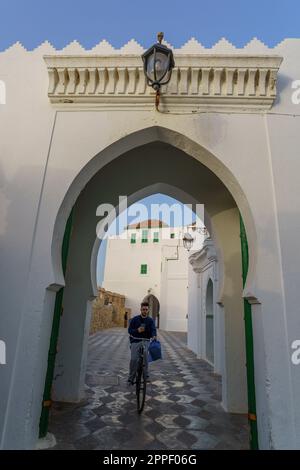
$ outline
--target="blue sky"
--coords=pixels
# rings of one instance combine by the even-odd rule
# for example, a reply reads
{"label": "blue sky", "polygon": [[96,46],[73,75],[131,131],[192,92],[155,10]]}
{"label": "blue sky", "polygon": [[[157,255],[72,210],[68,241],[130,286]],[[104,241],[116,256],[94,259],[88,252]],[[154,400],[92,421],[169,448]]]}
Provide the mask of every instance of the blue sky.
{"label": "blue sky", "polygon": [[18,40],[28,49],[33,49],[47,38],[56,48],[61,48],[76,38],[85,48],[90,48],[104,38],[110,41],[115,47],[119,47],[133,37],[144,46],[149,46],[155,39],[156,32],[160,30],[164,31],[166,40],[176,47],[180,46],[192,36],[196,37],[205,47],[210,47],[222,37],[225,37],[239,47],[247,43],[252,37],[256,36],[268,45],[273,46],[286,37],[300,37],[300,0],[294,0],[204,0],[165,0],[153,2],[141,0],[10,0],[0,0],[0,50],[3,50]]}
{"label": "blue sky", "polygon": [[[178,205],[179,209],[179,213],[171,212],[170,215],[170,221],[167,213],[164,217],[159,217],[171,226],[176,226],[187,225],[196,220],[195,207],[192,207],[192,210],[186,207],[185,210],[183,204],[174,198],[164,194],[158,193],[141,199],[137,204],[129,205],[128,211],[124,211],[122,214],[126,214],[126,218],[120,217],[116,217],[116,223],[111,225],[110,229],[108,230],[108,234],[113,235],[122,233],[130,223],[152,218],[156,218],[155,213],[151,212],[155,210],[153,205],[167,204],[171,208],[172,205]],[[145,209],[141,212],[138,205],[142,204]]]}

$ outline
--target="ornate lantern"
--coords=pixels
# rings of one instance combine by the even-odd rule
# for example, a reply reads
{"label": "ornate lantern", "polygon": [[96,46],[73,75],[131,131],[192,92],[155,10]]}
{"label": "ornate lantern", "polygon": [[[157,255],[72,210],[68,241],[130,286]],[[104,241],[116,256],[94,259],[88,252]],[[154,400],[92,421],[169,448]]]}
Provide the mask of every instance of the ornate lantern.
{"label": "ornate lantern", "polygon": [[186,250],[187,248],[187,251],[191,251],[190,250],[193,244],[194,240],[194,239],[190,233],[185,233],[183,237],[183,245]]}
{"label": "ornate lantern", "polygon": [[148,85],[152,86],[154,90],[158,92],[161,86],[166,84],[170,81],[172,70],[175,65],[173,54],[172,50],[167,47],[161,43],[164,35],[161,31],[157,36],[158,42],[148,49],[142,56],[144,64],[144,72],[146,76]]}

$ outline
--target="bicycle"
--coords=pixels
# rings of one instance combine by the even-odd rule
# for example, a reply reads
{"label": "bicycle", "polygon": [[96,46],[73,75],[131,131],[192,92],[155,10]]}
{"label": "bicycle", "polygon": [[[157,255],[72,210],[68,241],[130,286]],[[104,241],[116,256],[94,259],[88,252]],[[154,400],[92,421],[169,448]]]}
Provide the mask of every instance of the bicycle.
{"label": "bicycle", "polygon": [[145,367],[145,354],[149,353],[146,347],[146,342],[150,342],[150,340],[145,338],[137,338],[131,337],[140,340],[139,355],[137,367],[136,378],[136,388],[137,406],[137,410],[139,414],[143,411],[146,396],[147,380],[146,372]]}

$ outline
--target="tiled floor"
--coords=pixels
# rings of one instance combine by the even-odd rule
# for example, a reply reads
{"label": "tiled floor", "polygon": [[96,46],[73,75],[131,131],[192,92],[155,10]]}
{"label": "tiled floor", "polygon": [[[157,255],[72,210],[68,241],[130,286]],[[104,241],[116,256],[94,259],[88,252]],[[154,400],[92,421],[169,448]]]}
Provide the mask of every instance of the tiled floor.
{"label": "tiled floor", "polygon": [[163,350],[163,360],[152,363],[150,368],[151,382],[148,387],[146,404],[142,415],[137,415],[134,389],[128,389],[127,380],[129,357],[128,337],[125,329],[115,328],[94,334],[90,339],[88,365],[86,380],[86,398],[81,404],[71,404],[55,403],[52,407],[49,430],[56,436],[57,444],[53,449],[150,449],[154,450],[165,449],[248,449],[248,428],[246,416],[225,413],[220,404],[221,382],[219,377],[213,374],[210,366],[204,361],[197,359],[195,355],[186,348],[186,334],[158,331]]}

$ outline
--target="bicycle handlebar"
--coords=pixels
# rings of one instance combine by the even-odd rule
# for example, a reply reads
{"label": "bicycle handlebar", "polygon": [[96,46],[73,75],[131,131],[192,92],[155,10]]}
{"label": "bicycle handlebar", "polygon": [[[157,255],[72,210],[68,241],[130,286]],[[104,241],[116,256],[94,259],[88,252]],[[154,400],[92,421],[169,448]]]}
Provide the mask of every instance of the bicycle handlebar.
{"label": "bicycle handlebar", "polygon": [[130,337],[134,339],[146,341],[150,341],[150,339],[146,338],[138,338],[131,335],[129,335]]}

